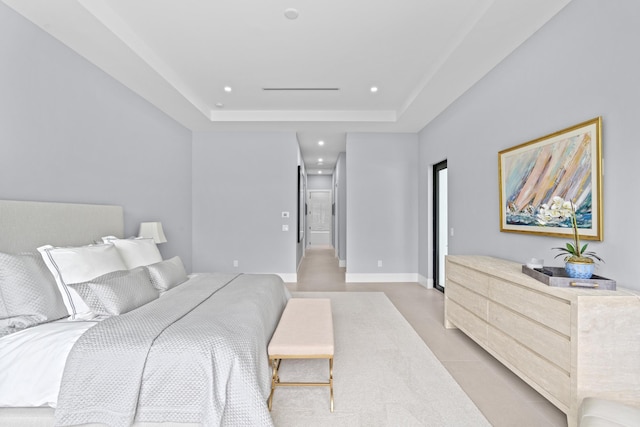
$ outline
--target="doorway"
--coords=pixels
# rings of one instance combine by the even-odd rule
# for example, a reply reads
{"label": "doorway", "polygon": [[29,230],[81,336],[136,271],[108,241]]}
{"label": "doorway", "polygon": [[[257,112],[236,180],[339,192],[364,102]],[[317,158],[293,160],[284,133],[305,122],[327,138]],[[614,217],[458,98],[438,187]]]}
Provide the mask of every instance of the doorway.
{"label": "doorway", "polygon": [[314,246],[331,246],[332,238],[331,239],[332,217],[331,194],[331,190],[308,190],[308,204],[307,221],[309,233],[307,245]]}
{"label": "doorway", "polygon": [[433,277],[434,283],[434,287],[440,291],[444,291],[445,285],[445,257],[448,253],[448,188],[447,161],[445,160],[433,166],[433,259],[434,273]]}

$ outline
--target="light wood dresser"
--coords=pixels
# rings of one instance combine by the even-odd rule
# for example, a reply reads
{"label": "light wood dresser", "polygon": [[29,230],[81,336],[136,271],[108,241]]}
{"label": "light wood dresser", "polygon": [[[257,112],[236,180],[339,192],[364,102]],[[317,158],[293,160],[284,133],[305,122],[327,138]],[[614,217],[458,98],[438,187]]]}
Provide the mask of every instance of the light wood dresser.
{"label": "light wood dresser", "polygon": [[622,289],[615,291],[550,287],[522,273],[522,264],[484,256],[449,255],[446,260],[445,327],[461,330],[566,414],[569,426],[576,426],[579,406],[584,397],[594,396],[618,400],[640,406],[640,292]]}

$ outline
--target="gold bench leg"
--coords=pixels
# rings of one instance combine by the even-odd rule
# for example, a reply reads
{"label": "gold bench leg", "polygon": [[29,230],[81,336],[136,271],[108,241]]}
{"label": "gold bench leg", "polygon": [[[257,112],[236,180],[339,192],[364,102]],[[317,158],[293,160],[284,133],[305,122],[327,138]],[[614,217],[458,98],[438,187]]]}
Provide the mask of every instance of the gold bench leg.
{"label": "gold bench leg", "polygon": [[305,387],[306,386],[328,386],[330,389],[330,411],[334,413],[334,401],[333,378],[333,356],[329,360],[329,381],[321,383],[305,382],[285,382],[281,383],[279,377],[279,367],[282,359],[270,359],[272,368],[271,391],[268,401],[268,408],[270,412],[272,409],[273,398],[276,387],[287,386]]}
{"label": "gold bench leg", "polygon": [[279,379],[278,370],[280,365],[281,359],[273,359],[271,360],[272,368],[272,375],[271,388],[271,392],[269,397],[268,406],[269,411],[271,411],[272,407],[273,397],[276,386],[276,383],[279,383]]}
{"label": "gold bench leg", "polygon": [[333,380],[333,358],[332,356],[329,360],[330,373],[329,377],[330,395],[330,408],[331,412],[334,412],[334,401]]}

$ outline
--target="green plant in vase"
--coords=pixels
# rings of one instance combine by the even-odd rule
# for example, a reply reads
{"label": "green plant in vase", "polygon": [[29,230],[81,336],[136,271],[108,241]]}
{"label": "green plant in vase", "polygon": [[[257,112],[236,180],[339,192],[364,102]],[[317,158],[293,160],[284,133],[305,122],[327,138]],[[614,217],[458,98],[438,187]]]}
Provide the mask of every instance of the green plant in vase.
{"label": "green plant in vase", "polygon": [[563,220],[569,217],[571,221],[573,232],[573,242],[568,242],[565,247],[558,247],[552,248],[561,252],[555,258],[564,256],[565,265],[565,269],[568,275],[573,278],[589,279],[593,274],[595,266],[595,261],[605,262],[594,251],[587,251],[588,242],[581,246],[577,221],[575,204],[569,201],[565,201],[559,197],[554,197],[551,207],[542,206],[539,215],[542,221],[553,219],[558,219]]}

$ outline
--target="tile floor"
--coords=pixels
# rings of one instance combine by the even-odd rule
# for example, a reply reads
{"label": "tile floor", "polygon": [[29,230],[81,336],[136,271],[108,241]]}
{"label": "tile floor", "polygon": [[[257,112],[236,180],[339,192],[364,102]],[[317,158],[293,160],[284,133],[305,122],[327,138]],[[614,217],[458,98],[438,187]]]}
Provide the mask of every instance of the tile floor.
{"label": "tile floor", "polygon": [[311,248],[307,250],[298,272],[298,282],[287,284],[291,291],[380,291],[385,293],[482,412],[494,427],[534,427],[567,426],[565,415],[460,331],[445,329],[443,325],[444,298],[442,293],[434,289],[427,289],[416,283],[345,283],[345,268],[338,268],[338,262],[334,255],[334,249],[327,247]]}

